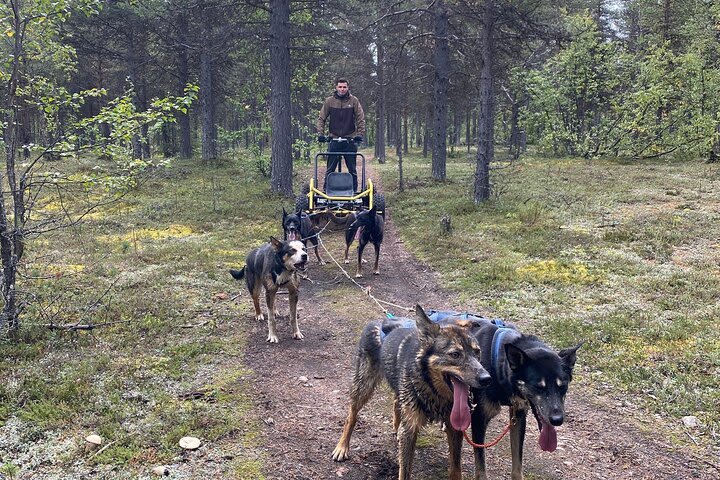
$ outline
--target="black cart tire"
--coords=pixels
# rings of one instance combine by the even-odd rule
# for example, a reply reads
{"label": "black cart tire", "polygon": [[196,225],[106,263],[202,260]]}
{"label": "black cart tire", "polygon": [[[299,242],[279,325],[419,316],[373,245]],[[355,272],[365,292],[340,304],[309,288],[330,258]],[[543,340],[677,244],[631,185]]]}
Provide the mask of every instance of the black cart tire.
{"label": "black cart tire", "polygon": [[373,204],[377,211],[383,212],[382,213],[383,219],[385,216],[385,210],[386,206],[385,199],[384,195],[381,193],[375,193],[373,196]]}
{"label": "black cart tire", "polygon": [[[298,211],[306,212],[309,208],[309,199],[306,191],[305,194],[298,195],[296,199],[295,210]],[[309,186],[308,188],[308,193],[309,191]]]}

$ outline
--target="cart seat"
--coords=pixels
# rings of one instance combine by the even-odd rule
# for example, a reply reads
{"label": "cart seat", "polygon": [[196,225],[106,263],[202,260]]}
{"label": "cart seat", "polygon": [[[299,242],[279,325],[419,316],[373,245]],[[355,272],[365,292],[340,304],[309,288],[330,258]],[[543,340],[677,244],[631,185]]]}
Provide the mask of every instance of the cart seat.
{"label": "cart seat", "polygon": [[325,192],[328,196],[351,197],[355,195],[353,189],[353,178],[352,174],[345,172],[332,172],[327,175],[325,186]]}

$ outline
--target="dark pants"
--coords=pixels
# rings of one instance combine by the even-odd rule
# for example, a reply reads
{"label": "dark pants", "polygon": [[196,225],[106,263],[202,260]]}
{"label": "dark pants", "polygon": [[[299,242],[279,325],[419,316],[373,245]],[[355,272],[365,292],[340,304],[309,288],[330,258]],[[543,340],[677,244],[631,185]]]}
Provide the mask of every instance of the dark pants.
{"label": "dark pants", "polygon": [[[343,155],[327,155],[327,167],[325,181],[325,186],[327,182],[327,174],[339,170],[341,159],[341,157],[344,157],[348,172],[353,176],[353,189],[356,193],[358,189],[358,181],[356,163],[356,155],[352,154],[347,154]],[[342,142],[334,141],[330,141],[328,148],[328,152],[357,152],[357,146],[354,142],[346,141]]]}

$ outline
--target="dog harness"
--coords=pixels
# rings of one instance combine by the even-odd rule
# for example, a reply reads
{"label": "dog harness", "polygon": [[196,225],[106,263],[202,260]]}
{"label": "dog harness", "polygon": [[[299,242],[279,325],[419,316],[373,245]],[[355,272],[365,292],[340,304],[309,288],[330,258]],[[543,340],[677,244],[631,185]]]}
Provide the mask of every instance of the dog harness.
{"label": "dog harness", "polygon": [[[387,335],[394,330],[398,328],[416,328],[417,326],[414,320],[408,318],[400,317],[396,317],[388,312],[386,314],[387,318],[380,327],[380,338],[381,344]],[[393,321],[396,323],[390,323],[387,321]],[[386,332],[386,326],[388,329]]]}
{"label": "dog harness", "polygon": [[515,329],[506,325],[501,319],[495,319],[490,321],[497,327],[493,336],[491,347],[491,359],[490,366],[492,375],[499,384],[508,394],[512,394],[512,385],[509,378],[510,376],[509,365],[507,361],[504,346],[509,343],[520,337],[520,333]]}
{"label": "dog harness", "polygon": [[426,312],[428,316],[432,321],[437,323],[446,318],[451,316],[455,317],[459,317],[464,320],[487,320],[486,318],[476,314],[467,312],[446,311],[428,310]]}
{"label": "dog harness", "polygon": [[[430,309],[425,311],[428,317],[432,322],[437,323],[448,317],[459,317],[464,320],[476,320],[485,321],[489,319],[476,314],[467,312],[447,311],[439,311]],[[383,341],[386,335],[396,328],[416,328],[416,324],[414,320],[402,317],[396,317],[388,312],[386,314],[387,320],[403,320],[403,322],[398,324],[388,324],[384,322],[380,330],[381,342]],[[500,319],[489,320],[493,323],[499,322],[499,324],[505,325]],[[388,327],[393,326],[386,333],[385,329],[386,325]]]}

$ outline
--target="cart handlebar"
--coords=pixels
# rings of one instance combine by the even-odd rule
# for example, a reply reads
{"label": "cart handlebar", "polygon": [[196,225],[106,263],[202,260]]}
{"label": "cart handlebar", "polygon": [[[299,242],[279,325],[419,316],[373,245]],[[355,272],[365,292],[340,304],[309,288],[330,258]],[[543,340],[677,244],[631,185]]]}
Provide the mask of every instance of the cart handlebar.
{"label": "cart handlebar", "polygon": [[343,137],[329,137],[331,136],[325,137],[323,135],[323,139],[322,142],[319,138],[319,143],[343,142],[347,142],[359,144],[363,142],[357,141],[353,138]]}

